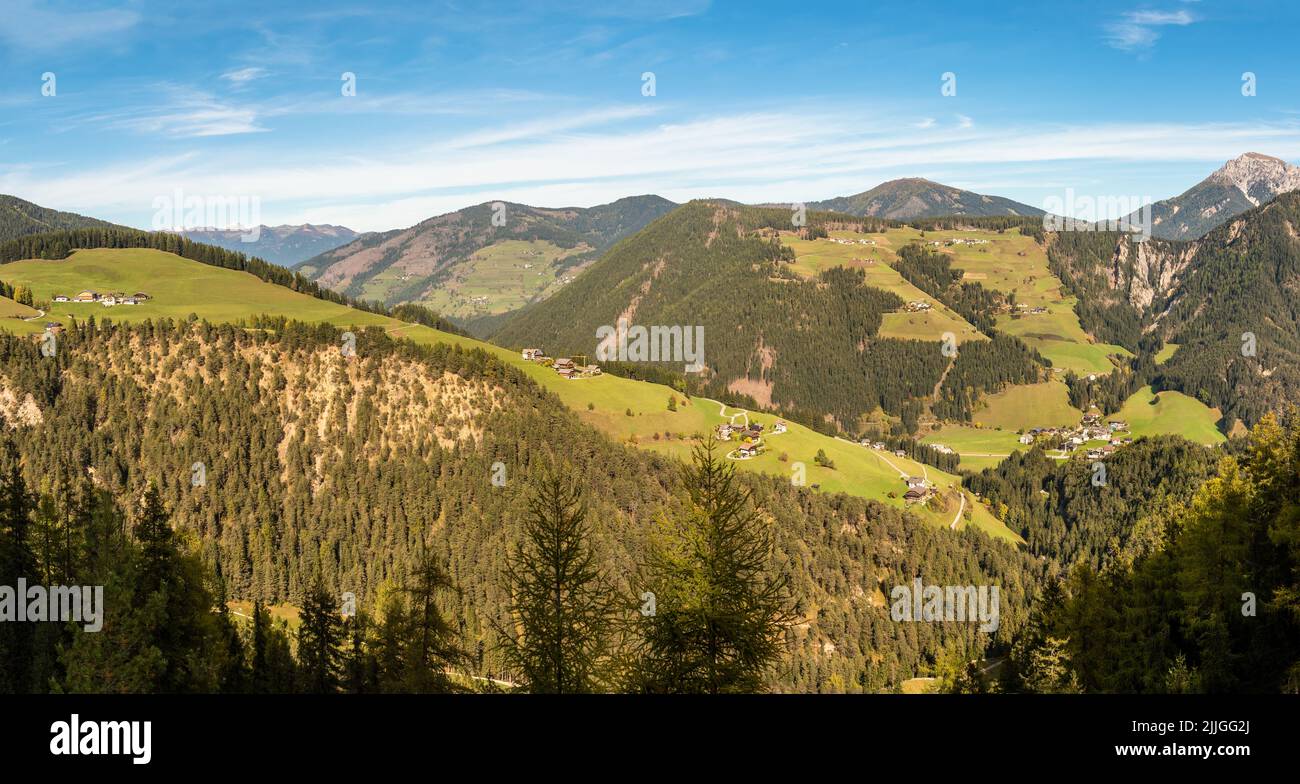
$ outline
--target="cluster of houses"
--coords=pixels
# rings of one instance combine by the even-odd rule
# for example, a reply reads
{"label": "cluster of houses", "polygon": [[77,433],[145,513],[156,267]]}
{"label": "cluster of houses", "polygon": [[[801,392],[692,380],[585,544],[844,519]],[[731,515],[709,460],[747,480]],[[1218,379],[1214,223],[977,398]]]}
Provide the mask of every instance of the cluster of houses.
{"label": "cluster of houses", "polygon": [[[864,438],[859,441],[860,445],[879,451],[889,451],[885,443],[879,441],[873,442],[868,439]],[[904,458],[908,456],[904,449],[897,449],[892,452],[897,457]]]}
{"label": "cluster of houses", "polygon": [[960,238],[951,238],[946,240],[935,240],[928,243],[931,246],[937,247],[942,246],[949,247],[958,245],[973,246],[988,244],[990,240],[984,239]]}
{"label": "cluster of houses", "polygon": [[543,350],[534,348],[526,348],[521,351],[522,358],[526,361],[532,361],[547,367],[552,367],[559,376],[568,379],[598,376],[603,372],[597,364],[587,364],[584,357],[580,358],[581,362],[574,358],[565,357],[552,359],[546,356]]}
{"label": "cluster of houses", "polygon": [[843,245],[861,245],[874,246],[878,243],[873,239],[849,239],[832,237],[829,241]]}
{"label": "cluster of houses", "polygon": [[[730,441],[734,435],[742,442],[735,451],[736,459],[749,459],[760,454],[764,447],[762,440],[764,426],[758,423],[753,423],[743,426],[724,423],[715,427],[715,434],[720,441]],[[775,435],[786,432],[787,426],[784,421],[779,420],[773,424],[770,434]]]}
{"label": "cluster of houses", "polygon": [[143,292],[137,292],[129,295],[121,292],[103,294],[90,290],[84,290],[70,297],[68,295],[58,294],[53,297],[52,301],[58,303],[98,303],[106,307],[112,307],[118,305],[135,305],[149,300],[150,296]]}
{"label": "cluster of houses", "polygon": [[1132,437],[1118,435],[1128,430],[1128,424],[1123,421],[1102,422],[1099,414],[1086,414],[1078,426],[1067,428],[1033,428],[1020,436],[1019,443],[1026,445],[1032,444],[1040,438],[1044,439],[1066,453],[1073,453],[1091,442],[1106,441],[1104,445],[1089,447],[1086,453],[1088,459],[1101,459],[1107,457],[1120,447],[1132,443]]}
{"label": "cluster of houses", "polygon": [[1034,306],[1032,307],[1024,303],[1017,303],[1015,306],[1016,313],[1021,315],[1030,314],[1044,314],[1048,312],[1047,308],[1043,306]]}
{"label": "cluster of houses", "polygon": [[906,303],[906,312],[921,312],[928,311],[932,309],[931,303],[924,301],[913,301]]}

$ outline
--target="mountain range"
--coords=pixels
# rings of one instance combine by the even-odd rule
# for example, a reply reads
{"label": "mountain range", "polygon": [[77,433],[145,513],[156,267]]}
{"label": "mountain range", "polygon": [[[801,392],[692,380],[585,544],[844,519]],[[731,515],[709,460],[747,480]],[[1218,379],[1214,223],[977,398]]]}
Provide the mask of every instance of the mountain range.
{"label": "mountain range", "polygon": [[[360,234],[344,226],[303,224],[301,225],[259,226],[254,230],[197,229],[179,232],[182,236],[197,242],[202,242],[263,259],[282,266],[293,267],[312,257],[355,240]],[[257,239],[246,240],[246,236]]]}
{"label": "mountain range", "polygon": [[421,302],[461,320],[503,313],[526,305],[564,283],[617,241],[636,232],[677,205],[655,195],[627,198],[590,208],[541,208],[509,202],[487,202],[429,219],[409,228],[365,235],[306,261],[300,268],[305,275],[328,287],[354,297],[391,303]]}
{"label": "mountain range", "polygon": [[[1229,161],[1202,181],[1178,196],[1156,202],[1151,206],[1152,236],[1164,239],[1186,240],[1199,238],[1239,214],[1266,203],[1281,194],[1300,189],[1300,168],[1278,158],[1253,152],[1249,152]],[[1131,221],[1137,222],[1142,215],[1136,212],[1127,217]]]}
{"label": "mountain range", "polygon": [[875,217],[905,221],[920,218],[956,216],[984,217],[995,216],[1042,216],[1044,210],[1001,197],[979,194],[945,185],[922,178],[903,178],[885,182],[869,190],[853,195],[808,203],[807,208],[843,213],[859,217]]}

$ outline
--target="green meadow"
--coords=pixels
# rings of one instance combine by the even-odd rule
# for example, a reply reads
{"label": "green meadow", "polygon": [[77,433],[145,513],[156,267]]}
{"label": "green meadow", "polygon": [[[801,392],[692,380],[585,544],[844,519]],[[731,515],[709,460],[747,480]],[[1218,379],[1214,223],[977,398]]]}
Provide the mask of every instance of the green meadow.
{"label": "green meadow", "polygon": [[879,334],[883,337],[941,342],[945,333],[951,332],[959,342],[987,339],[959,315],[903,278],[892,266],[896,258],[892,243],[899,241],[898,232],[891,231],[887,234],[864,234],[853,232],[832,232],[833,237],[844,239],[874,239],[878,246],[842,245],[825,239],[803,240],[789,233],[782,233],[782,241],[796,252],[796,261],[790,268],[805,278],[814,278],[823,270],[841,266],[863,270],[868,285],[894,293],[906,302],[921,301],[931,304],[932,310],[912,313],[904,311],[885,314]]}
{"label": "green meadow", "polygon": [[973,422],[984,427],[999,428],[1014,431],[1036,427],[1057,427],[1078,424],[1083,412],[1071,406],[1068,401],[1068,390],[1064,382],[1055,379],[1037,384],[1010,386],[1002,392],[985,397],[982,407],[974,413]]}
{"label": "green meadow", "polygon": [[[562,276],[576,275],[585,265],[561,272],[559,268],[564,260],[591,249],[584,245],[568,249],[543,241],[506,240],[485,247],[469,258],[452,266],[436,291],[420,302],[443,315],[456,318],[469,318],[516,310],[534,301],[546,298],[563,286]],[[385,276],[398,274],[386,272],[376,277],[377,285],[384,285]],[[367,299],[373,297],[368,286],[365,295]]]}
{"label": "green meadow", "polygon": [[1028,448],[1018,442],[1019,436],[1015,431],[989,428],[981,428],[965,425],[948,424],[922,438],[923,443],[946,445],[961,456],[960,467],[965,470],[977,471],[987,467],[995,466],[1013,452]]}
{"label": "green meadow", "polygon": [[1201,444],[1211,445],[1223,442],[1227,438],[1215,427],[1221,416],[1220,411],[1208,407],[1196,399],[1176,391],[1166,391],[1154,393],[1151,386],[1142,388],[1128,399],[1120,411],[1107,419],[1127,421],[1130,434],[1135,437],[1163,434],[1175,434]]}

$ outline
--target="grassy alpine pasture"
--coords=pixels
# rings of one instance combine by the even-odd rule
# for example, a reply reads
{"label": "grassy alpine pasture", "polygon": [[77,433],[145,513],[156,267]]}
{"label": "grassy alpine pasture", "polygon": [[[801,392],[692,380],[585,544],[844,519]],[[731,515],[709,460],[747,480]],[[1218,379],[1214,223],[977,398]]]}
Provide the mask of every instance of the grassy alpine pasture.
{"label": "grassy alpine pasture", "polygon": [[1037,427],[1058,427],[1077,424],[1084,413],[1069,404],[1067,386],[1060,380],[1051,380],[1037,384],[1009,386],[1002,392],[987,396],[983,402],[983,407],[975,412],[973,422],[986,428],[999,428],[1012,431]]}
{"label": "grassy alpine pasture", "polygon": [[44,331],[46,321],[58,320],[54,318],[38,318],[40,311],[19,303],[7,297],[0,297],[0,325],[6,330],[15,334],[38,334]]}
{"label": "grassy alpine pasture", "polygon": [[[964,280],[1015,296],[1015,301],[1030,308],[1043,307],[1049,312],[1038,314],[1004,314],[998,318],[998,329],[1021,338],[1051,361],[1055,367],[1083,374],[1105,374],[1114,368],[1108,356],[1131,354],[1124,347],[1096,342],[1082,329],[1074,312],[1076,298],[1062,296],[1060,280],[1049,271],[1045,251],[1030,237],[1015,232],[977,231],[919,231],[907,226],[875,233],[831,232],[832,238],[872,240],[876,245],[842,245],[826,239],[802,240],[787,232],[782,233],[782,241],[797,252],[792,270],[808,278],[836,265],[864,269],[868,284],[896,293],[906,301],[920,300],[930,302],[935,310],[921,315],[903,312],[885,315],[881,336],[940,341],[944,332],[952,332],[962,341],[983,337],[968,322],[905,280],[893,269],[897,249],[912,241],[926,243],[932,250],[952,256],[952,268],[962,271]],[[978,243],[947,245],[950,240]]]}
{"label": "grassy alpine pasture", "polygon": [[1130,434],[1135,437],[1163,434],[1175,434],[1201,444],[1214,445],[1227,439],[1215,426],[1221,417],[1220,411],[1208,407],[1196,399],[1176,391],[1165,391],[1156,393],[1147,385],[1130,397],[1120,411],[1107,419],[1127,421]]}
{"label": "grassy alpine pasture", "polygon": [[868,285],[894,293],[906,302],[919,301],[930,303],[932,310],[913,313],[903,311],[885,314],[879,334],[883,337],[935,341],[942,341],[944,333],[951,332],[959,343],[987,338],[959,315],[903,278],[892,266],[896,258],[890,243],[898,241],[897,232],[866,234],[851,232],[832,232],[833,237],[843,239],[871,239],[877,242],[877,246],[842,245],[825,239],[803,240],[790,233],[782,233],[782,242],[796,252],[796,261],[790,268],[805,278],[814,278],[823,270],[841,266],[863,270]]}
{"label": "grassy alpine pasture", "polygon": [[1015,451],[1028,449],[1018,442],[1019,436],[1015,431],[990,428],[977,428],[972,426],[948,424],[922,438],[922,443],[941,444],[953,449],[961,456],[960,467],[964,470],[976,471],[996,465]]}
{"label": "grassy alpine pasture", "polygon": [[[590,246],[582,245],[568,249],[543,241],[507,240],[495,243],[476,252],[471,257],[452,266],[447,276],[435,292],[421,303],[445,316],[456,318],[467,318],[509,312],[551,295],[563,285],[562,275],[571,276],[581,270],[582,265],[560,274],[559,268],[566,259],[589,250]],[[366,284],[362,299],[384,299],[391,290],[403,284],[400,271],[385,271]]]}
{"label": "grassy alpine pasture", "polygon": [[[567,380],[544,366],[523,360],[517,352],[468,338],[331,303],[263,281],[248,273],[214,267],[151,249],[100,249],[76,251],[65,261],[27,260],[4,264],[0,274],[7,283],[30,285],[37,300],[48,301],[56,294],[73,295],[86,289],[104,292],[148,293],[152,299],[141,305],[105,307],[99,304],[58,303],[48,317],[66,322],[90,316],[128,322],[164,317],[183,319],[193,314],[214,322],[230,322],[268,313],[311,322],[325,322],[344,328],[379,326],[392,336],[421,344],[448,343],[484,350],[521,369],[589,423],[618,440],[679,457],[688,457],[691,443],[682,439],[705,433],[740,412],[703,399],[688,401],[669,387],[607,375]],[[872,450],[789,423],[787,433],[771,436],[767,453],[735,464],[741,469],[790,477],[793,461],[807,465],[807,484],[829,492],[841,491],[903,508],[904,475],[927,476],[942,490],[958,486],[959,478],[904,458],[878,455]],[[973,508],[970,524],[1012,541],[1016,537],[983,508]],[[918,516],[935,524],[949,525],[956,511],[941,513],[916,508]],[[0,318],[0,327],[14,333],[30,323]],[[835,465],[834,470],[815,465],[813,458],[822,449]],[[756,414],[754,420],[769,426],[777,420],[773,415]],[[667,410],[670,394],[678,400],[677,412]],[[778,460],[783,451],[789,462]]]}

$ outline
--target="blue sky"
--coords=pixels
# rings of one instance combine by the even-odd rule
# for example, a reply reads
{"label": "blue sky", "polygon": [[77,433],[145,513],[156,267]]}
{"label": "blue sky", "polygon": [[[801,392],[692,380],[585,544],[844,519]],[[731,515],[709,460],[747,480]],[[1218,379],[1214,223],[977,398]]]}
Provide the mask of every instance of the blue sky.
{"label": "blue sky", "polygon": [[[469,204],[503,199],[545,206],[585,206],[652,191],[677,201],[716,195],[748,201],[804,201],[854,193],[899,176],[919,176],[1040,206],[1069,187],[1084,195],[1163,198],[1183,191],[1229,158],[1253,150],[1300,162],[1300,12],[1286,2],[1017,3],[711,2],[707,0],[634,0],[630,2],[196,3],[0,0],[0,192],[148,229],[159,195],[255,196],[263,223],[338,223],[365,231],[401,227]],[[356,96],[341,95],[343,73],[356,74]],[[1242,74],[1255,73],[1256,96],[1242,96]],[[944,73],[955,74],[956,95],[942,95]],[[654,73],[655,95],[642,95],[646,72]],[[46,73],[54,74],[54,96],[41,94]]]}

